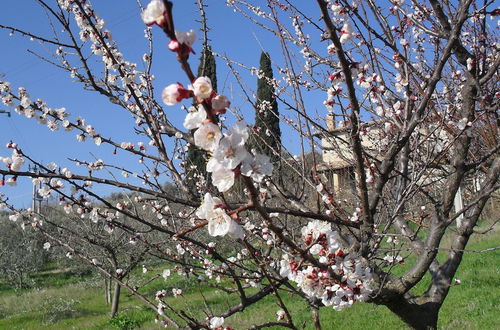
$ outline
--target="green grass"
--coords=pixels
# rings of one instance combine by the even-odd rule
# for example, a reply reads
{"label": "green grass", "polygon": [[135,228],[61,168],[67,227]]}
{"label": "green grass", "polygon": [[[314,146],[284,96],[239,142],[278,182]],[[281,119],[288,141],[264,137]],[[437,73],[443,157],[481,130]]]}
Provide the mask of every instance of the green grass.
{"label": "green grass", "polygon": [[[38,329],[42,328],[47,329],[114,329],[119,328],[109,321],[109,306],[105,304],[101,280],[87,280],[58,287],[27,291],[20,294],[0,294],[0,316],[0,329]],[[154,312],[147,310],[134,299],[125,293],[121,295],[119,319],[129,319],[133,321],[123,324],[131,324],[140,325],[149,323],[153,324]]]}
{"label": "green grass", "polygon": [[[451,288],[448,296],[441,310],[439,324],[441,328],[452,329],[458,328],[465,329],[500,329],[499,307],[500,305],[500,249],[487,252],[479,253],[466,253],[456,274],[456,278],[461,280],[462,284]],[[475,239],[478,240],[468,246],[468,250],[481,250],[493,247],[498,246],[500,235],[497,233],[485,237],[481,236]]]}
{"label": "green grass", "polygon": [[[7,285],[0,283],[0,329],[130,329],[134,328],[147,329],[160,329],[160,326],[154,323],[155,313],[129,295],[126,290],[122,290],[119,313],[113,321],[109,319],[109,306],[105,304],[101,279],[74,276],[71,272],[60,272],[50,268],[34,277],[39,288],[14,292]],[[500,329],[500,320],[498,316],[498,306],[500,306],[499,281],[500,250],[494,250],[482,253],[466,253],[456,276],[463,284],[451,287],[448,297],[440,311],[439,329]],[[193,277],[187,279],[174,274],[168,281],[156,280],[143,289],[151,298],[157,290],[166,289],[169,293],[173,287],[183,289],[183,297],[167,298],[168,303],[176,309],[201,316],[219,313],[237,301],[220,290],[201,288]],[[327,307],[320,309],[320,320],[325,329],[405,329],[405,325],[385,307],[359,303],[350,308],[338,313]],[[268,296],[260,302],[247,308],[243,313],[239,313],[228,319],[224,325],[237,329],[243,329],[255,324],[275,320],[275,313],[279,308],[274,297]],[[287,303],[296,324],[307,329],[312,329],[310,322],[310,310],[301,300],[284,293],[283,298]],[[471,250],[480,250],[498,245],[500,234],[494,233],[476,239],[467,247]],[[139,272],[134,274],[134,281],[146,280],[147,276]],[[421,293],[425,287],[425,281],[413,290]],[[208,311],[200,292],[210,302]]]}

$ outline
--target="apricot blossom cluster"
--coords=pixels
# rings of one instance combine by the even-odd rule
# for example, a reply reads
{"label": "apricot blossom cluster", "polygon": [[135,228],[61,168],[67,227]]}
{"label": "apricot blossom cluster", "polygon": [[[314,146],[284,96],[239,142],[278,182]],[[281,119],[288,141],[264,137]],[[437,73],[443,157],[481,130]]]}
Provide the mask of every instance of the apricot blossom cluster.
{"label": "apricot blossom cluster", "polygon": [[304,242],[312,256],[319,256],[320,267],[302,263],[285,254],[280,262],[280,275],[296,283],[307,296],[320,300],[326,306],[331,306],[338,311],[351,306],[354,302],[367,300],[371,291],[372,271],[356,253],[350,251],[342,246],[342,239],[337,231],[332,230],[330,223],[318,220],[309,222],[301,231]]}
{"label": "apricot blossom cluster", "polygon": [[208,77],[198,77],[186,90],[182,84],[178,83],[167,86],[163,91],[162,95],[164,103],[168,105],[173,105],[188,97],[194,97],[199,103],[197,107],[190,107],[183,124],[186,129],[195,130],[193,135],[196,146],[210,153],[211,157],[207,164],[207,171],[212,173],[212,181],[220,192],[226,192],[232,187],[238,173],[250,177],[257,182],[262,182],[265,176],[271,175],[273,168],[269,161],[269,157],[261,154],[253,154],[246,149],[245,145],[249,137],[248,127],[244,121],[238,121],[234,126],[223,133],[220,127],[212,121],[217,115],[225,113],[230,103],[225,96],[216,94]]}

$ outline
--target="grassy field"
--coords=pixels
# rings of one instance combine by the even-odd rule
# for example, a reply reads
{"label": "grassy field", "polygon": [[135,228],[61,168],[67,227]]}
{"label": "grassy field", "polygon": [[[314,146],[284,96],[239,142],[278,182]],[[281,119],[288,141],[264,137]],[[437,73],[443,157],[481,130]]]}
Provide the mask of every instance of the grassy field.
{"label": "grassy field", "polygon": [[[5,284],[0,283],[0,329],[129,329],[133,328],[148,329],[160,329],[154,322],[155,313],[128,295],[127,291],[122,291],[120,303],[120,312],[114,320],[109,319],[109,306],[105,305],[102,279],[90,277],[77,277],[67,270],[58,272],[50,271],[36,275],[37,288],[17,293]],[[456,277],[461,280],[462,284],[452,287],[440,314],[439,329],[500,329],[499,307],[500,303],[499,280],[500,250],[492,250],[487,252],[466,254]],[[347,310],[338,313],[326,307],[320,310],[321,322],[325,329],[405,329],[404,324],[384,307],[359,303]],[[168,282],[157,281],[145,289],[152,295],[159,289],[183,288],[183,297],[171,298],[169,302],[177,308],[196,313],[206,310],[200,292],[201,288],[192,281],[174,274]],[[275,313],[279,308],[272,297],[267,297],[264,301],[227,320],[225,324],[239,330],[258,323],[275,320]],[[292,297],[285,296],[297,325],[310,329],[310,311],[304,304]],[[210,307],[214,313],[224,310],[231,302],[223,291],[203,289],[203,295],[211,302]],[[480,250],[497,246],[500,238],[499,232],[476,238],[469,246],[469,250]],[[425,286],[424,282],[414,290],[422,290]]]}

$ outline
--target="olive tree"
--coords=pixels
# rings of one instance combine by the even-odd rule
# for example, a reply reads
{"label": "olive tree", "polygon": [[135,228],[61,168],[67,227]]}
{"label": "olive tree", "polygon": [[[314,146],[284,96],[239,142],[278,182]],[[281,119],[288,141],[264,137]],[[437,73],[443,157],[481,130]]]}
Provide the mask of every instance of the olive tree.
{"label": "olive tree", "polygon": [[44,242],[43,237],[39,233],[28,230],[24,230],[17,224],[10,220],[7,213],[2,212],[0,215],[0,273],[2,280],[16,289],[23,289],[32,285],[31,276],[36,272],[40,270],[47,259],[47,254],[43,247]]}

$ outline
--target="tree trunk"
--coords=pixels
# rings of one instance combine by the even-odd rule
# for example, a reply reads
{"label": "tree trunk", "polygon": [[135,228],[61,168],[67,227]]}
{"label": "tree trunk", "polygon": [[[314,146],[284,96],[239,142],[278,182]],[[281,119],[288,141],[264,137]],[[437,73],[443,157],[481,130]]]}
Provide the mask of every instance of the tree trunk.
{"label": "tree trunk", "polygon": [[112,301],[112,292],[113,288],[112,283],[114,282],[110,279],[108,279],[108,300],[111,305]]}
{"label": "tree trunk", "polygon": [[111,301],[110,290],[110,280],[108,278],[104,278],[104,292],[106,305],[109,305]]}
{"label": "tree trunk", "polygon": [[117,283],[115,282],[114,290],[113,294],[111,310],[111,318],[112,318],[117,314],[119,305],[120,294],[121,286]]}
{"label": "tree trunk", "polygon": [[420,330],[437,329],[438,314],[441,304],[433,302],[427,302],[420,304],[412,299],[410,300],[401,297],[393,300],[385,304],[387,307],[412,329]]}
{"label": "tree trunk", "polygon": [[315,306],[311,306],[310,309],[311,309],[314,326],[316,330],[320,330],[322,329],[321,326],[319,313],[319,309]]}

